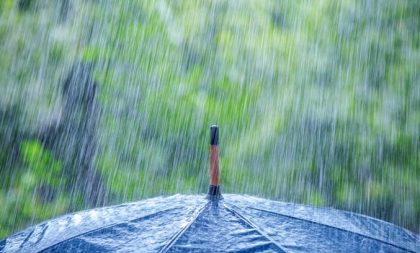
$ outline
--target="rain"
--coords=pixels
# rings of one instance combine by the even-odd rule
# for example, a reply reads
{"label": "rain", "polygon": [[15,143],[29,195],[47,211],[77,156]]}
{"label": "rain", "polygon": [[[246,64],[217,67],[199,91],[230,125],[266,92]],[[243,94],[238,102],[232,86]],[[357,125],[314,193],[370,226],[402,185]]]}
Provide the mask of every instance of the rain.
{"label": "rain", "polygon": [[420,231],[420,1],[400,0],[319,0],[315,1],[201,0],[118,0],[0,0],[0,240],[37,223],[72,212],[177,194],[205,194],[209,186],[209,127],[216,123],[220,129],[220,183],[222,193],[244,194],[272,200],[345,210],[390,222],[415,233]]}

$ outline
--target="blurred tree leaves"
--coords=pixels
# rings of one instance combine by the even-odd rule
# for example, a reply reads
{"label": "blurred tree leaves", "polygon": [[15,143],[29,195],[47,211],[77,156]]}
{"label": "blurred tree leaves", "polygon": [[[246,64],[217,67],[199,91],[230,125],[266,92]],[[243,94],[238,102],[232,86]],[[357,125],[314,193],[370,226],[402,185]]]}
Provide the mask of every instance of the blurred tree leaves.
{"label": "blurred tree leaves", "polygon": [[42,176],[42,178],[36,178],[36,182],[42,182],[47,185],[51,187],[58,187],[63,179],[61,178],[62,174],[61,172],[62,168],[60,161],[55,160],[51,152],[44,149],[39,141],[31,140],[33,141],[26,141],[22,142],[21,147],[21,152],[23,161],[28,164],[30,170],[33,174]]}

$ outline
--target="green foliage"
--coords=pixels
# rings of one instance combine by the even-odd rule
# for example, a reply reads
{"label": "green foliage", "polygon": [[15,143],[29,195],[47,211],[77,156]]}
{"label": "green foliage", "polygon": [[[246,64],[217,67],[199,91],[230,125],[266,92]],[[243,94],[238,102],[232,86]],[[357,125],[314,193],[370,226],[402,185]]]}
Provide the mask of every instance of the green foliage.
{"label": "green foliage", "polygon": [[24,141],[21,145],[22,160],[27,163],[31,172],[38,177],[35,182],[42,182],[49,186],[54,187],[59,186],[62,181],[61,177],[62,167],[60,161],[55,160],[51,152],[47,150],[44,150],[40,143],[37,141]]}
{"label": "green foliage", "polygon": [[6,13],[12,9],[14,4],[15,0],[4,0],[0,2],[0,13]]}
{"label": "green foliage", "polygon": [[44,149],[38,141],[34,140],[29,140],[21,142],[20,152],[22,163],[20,168],[14,168],[18,171],[12,172],[16,178],[11,187],[2,190],[0,196],[2,206],[0,222],[1,225],[0,236],[5,236],[9,233],[8,229],[16,230],[34,222],[47,219],[53,216],[67,211],[69,204],[69,198],[62,192],[57,191],[64,183],[61,172],[62,167],[60,162],[54,159],[50,151]]}

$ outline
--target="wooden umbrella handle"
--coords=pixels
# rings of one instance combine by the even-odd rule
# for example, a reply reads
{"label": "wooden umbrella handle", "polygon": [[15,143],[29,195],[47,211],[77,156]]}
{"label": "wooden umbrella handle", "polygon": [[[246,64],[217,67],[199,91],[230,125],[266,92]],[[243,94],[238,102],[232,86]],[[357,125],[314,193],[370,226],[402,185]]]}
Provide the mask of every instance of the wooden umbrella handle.
{"label": "wooden umbrella handle", "polygon": [[220,185],[219,184],[219,149],[218,145],[212,145],[210,148],[210,184],[216,186]]}
{"label": "wooden umbrella handle", "polygon": [[220,188],[219,183],[219,130],[217,126],[213,124],[210,128],[210,164],[209,171],[210,183],[209,190],[207,196],[207,198],[213,201],[217,201],[218,200],[223,199]]}
{"label": "wooden umbrella handle", "polygon": [[210,185],[217,186],[219,186],[219,133],[218,128],[216,125],[212,125],[210,129],[210,169],[209,173],[210,179]]}

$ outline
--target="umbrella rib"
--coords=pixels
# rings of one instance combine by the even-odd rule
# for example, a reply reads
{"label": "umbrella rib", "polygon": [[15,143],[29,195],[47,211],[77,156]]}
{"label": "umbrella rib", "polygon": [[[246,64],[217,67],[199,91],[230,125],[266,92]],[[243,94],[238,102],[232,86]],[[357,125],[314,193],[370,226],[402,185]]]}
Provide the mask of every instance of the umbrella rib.
{"label": "umbrella rib", "polygon": [[197,219],[199,217],[209,204],[211,202],[207,202],[203,207],[199,209],[188,224],[182,228],[179,232],[174,235],[168,243],[163,246],[163,248],[158,252],[163,253],[168,252],[168,251],[176,242],[188,229]]}
{"label": "umbrella rib", "polygon": [[249,209],[253,209],[255,210],[264,212],[285,217],[298,220],[323,226],[350,233],[354,234],[374,240],[400,249],[414,253],[416,253],[414,250],[406,248],[396,244],[382,240],[382,239],[374,237],[361,233],[349,230],[342,228],[336,227],[326,224],[306,219],[292,216],[290,215],[283,214],[276,212],[268,210],[252,207],[248,207]]}
{"label": "umbrella rib", "polygon": [[136,219],[131,219],[123,222],[113,223],[109,225],[90,230],[83,233],[72,236],[66,239],[52,244],[44,248],[41,248],[38,252],[44,251],[53,247],[61,243],[69,241],[80,236],[81,236],[94,232],[98,231],[102,229],[111,228],[125,223],[132,222],[136,220],[143,219],[153,216],[157,215],[156,214],[170,211],[178,209],[182,208],[181,207],[178,207],[174,208],[170,208],[155,212],[155,213],[150,214],[135,218]]}
{"label": "umbrella rib", "polygon": [[[243,221],[248,225],[255,229],[257,232],[267,239],[280,250],[283,252],[287,252],[286,249],[285,249],[278,243],[267,234],[264,232],[256,225],[251,221],[237,211],[232,208],[229,208],[225,203],[224,206],[225,208],[236,216]],[[229,205],[236,206],[232,204],[231,204]]]}

